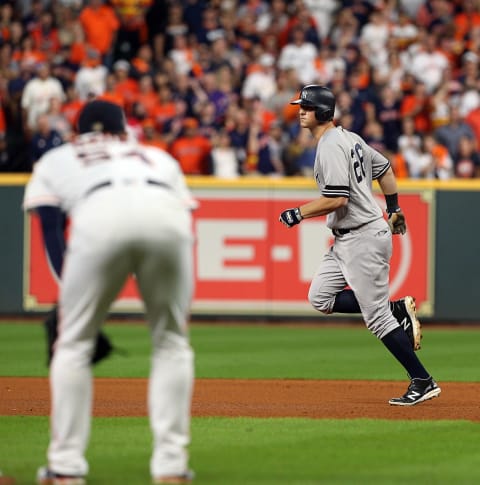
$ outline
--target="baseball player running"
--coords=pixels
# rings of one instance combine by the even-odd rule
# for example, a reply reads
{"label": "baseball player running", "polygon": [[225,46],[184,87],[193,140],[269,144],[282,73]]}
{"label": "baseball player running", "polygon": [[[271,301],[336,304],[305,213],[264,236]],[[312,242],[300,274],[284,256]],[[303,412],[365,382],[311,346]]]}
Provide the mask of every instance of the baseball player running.
{"label": "baseball player running", "polygon": [[[187,336],[187,321],[193,291],[191,213],[194,204],[176,160],[156,148],[143,147],[127,139],[124,113],[119,106],[105,101],[96,100],[87,104],[79,115],[78,126],[80,134],[75,140],[45,154],[36,165],[24,195],[24,209],[37,211],[40,216],[49,260],[61,275],[59,301],[60,331],[50,369],[50,381],[52,405],[50,442],[47,455],[49,464],[38,471],[37,480],[40,484],[84,485],[89,468],[85,456],[91,423],[92,391],[91,360],[96,337],[112,302],[122,287],[129,274],[134,274],[145,305],[152,340],[151,370],[148,393],[148,408],[153,438],[150,472],[154,483],[189,483],[192,479],[186,448],[189,441],[190,406],[193,382],[193,353]],[[63,241],[61,223],[65,213],[71,217],[70,236],[63,261]]]}
{"label": "baseball player running", "polygon": [[[390,405],[410,406],[438,396],[441,390],[422,364],[415,353],[420,347],[421,333],[414,300],[410,295],[396,302],[389,302],[389,266],[392,250],[392,234],[404,234],[406,230],[405,218],[399,206],[396,180],[389,162],[385,157],[368,145],[360,136],[334,124],[335,97],[330,89],[317,85],[308,85],[303,88],[299,98],[291,103],[299,105],[299,120],[301,127],[309,129],[318,142],[314,167],[314,177],[320,192],[320,197],[303,205],[283,211],[280,216],[280,221],[289,227],[299,224],[303,219],[327,215],[327,225],[332,231],[335,237],[333,245],[325,255],[311,283],[308,297],[314,308],[324,313],[361,313],[369,330],[381,341],[406,370],[411,380],[409,387],[403,396],[390,399]],[[377,179],[386,200],[388,219],[387,223],[372,193],[372,179]]]}

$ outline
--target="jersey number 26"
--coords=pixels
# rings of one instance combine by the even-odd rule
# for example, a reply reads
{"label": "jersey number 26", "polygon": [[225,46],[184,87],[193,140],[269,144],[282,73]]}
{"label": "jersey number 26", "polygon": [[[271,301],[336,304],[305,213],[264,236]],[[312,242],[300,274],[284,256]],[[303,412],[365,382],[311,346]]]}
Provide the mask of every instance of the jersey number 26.
{"label": "jersey number 26", "polygon": [[360,183],[366,175],[363,154],[361,145],[358,143],[352,148],[350,153],[353,165],[355,175],[358,183]]}

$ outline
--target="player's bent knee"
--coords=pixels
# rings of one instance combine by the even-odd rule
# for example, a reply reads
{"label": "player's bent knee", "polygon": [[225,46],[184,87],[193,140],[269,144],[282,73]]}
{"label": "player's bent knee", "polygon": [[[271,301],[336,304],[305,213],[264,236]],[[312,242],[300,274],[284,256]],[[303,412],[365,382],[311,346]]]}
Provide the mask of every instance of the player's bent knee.
{"label": "player's bent knee", "polygon": [[387,307],[377,306],[362,308],[363,317],[366,325],[369,331],[374,334],[377,338],[381,339],[394,328],[399,325],[392,316],[391,313]]}
{"label": "player's bent knee", "polygon": [[332,309],[334,300],[331,298],[325,298],[311,291],[310,291],[308,295],[308,299],[310,303],[316,310],[325,314],[328,314],[332,313]]}

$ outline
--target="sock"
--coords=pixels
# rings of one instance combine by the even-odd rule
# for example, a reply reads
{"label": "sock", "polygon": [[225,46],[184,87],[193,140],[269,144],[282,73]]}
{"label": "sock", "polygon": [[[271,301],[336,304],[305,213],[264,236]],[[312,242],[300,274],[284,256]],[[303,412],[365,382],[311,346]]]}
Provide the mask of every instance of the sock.
{"label": "sock", "polygon": [[416,378],[426,379],[430,377],[430,375],[423,366],[413,350],[407,335],[402,327],[398,327],[384,337],[381,341],[407,371],[411,379]]}
{"label": "sock", "polygon": [[352,290],[348,289],[343,290],[336,295],[334,304],[333,308],[333,312],[338,313],[361,313],[361,311],[357,300]]}

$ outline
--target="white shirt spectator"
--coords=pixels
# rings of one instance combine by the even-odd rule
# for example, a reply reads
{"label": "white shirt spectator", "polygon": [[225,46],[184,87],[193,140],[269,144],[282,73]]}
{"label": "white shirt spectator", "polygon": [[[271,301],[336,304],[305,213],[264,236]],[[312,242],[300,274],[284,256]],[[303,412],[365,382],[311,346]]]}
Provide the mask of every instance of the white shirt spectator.
{"label": "white shirt spectator", "polygon": [[460,100],[460,108],[459,106],[461,116],[464,117],[468,116],[469,113],[480,106],[480,95],[476,89],[468,89],[461,95]]}
{"label": "white shirt spectator", "polygon": [[108,73],[108,69],[104,65],[100,64],[96,66],[83,66],[78,71],[75,78],[75,88],[81,100],[87,100],[91,95],[98,96],[104,94],[106,87],[106,81]]}
{"label": "white shirt spectator", "polygon": [[383,12],[374,11],[371,15],[371,20],[363,26],[360,36],[360,42],[362,51],[366,56],[372,66],[379,66],[385,64],[388,60],[388,54],[386,46],[390,31],[389,24],[384,18]]}
{"label": "white shirt spectator", "polygon": [[38,116],[47,112],[49,108],[51,99],[57,97],[63,101],[66,97],[62,86],[59,80],[50,76],[49,68],[47,64],[42,64],[37,67],[37,76],[26,83],[21,100],[21,107],[27,111],[27,124],[30,129],[35,129]]}
{"label": "white shirt spectator", "polygon": [[287,44],[281,49],[278,64],[279,69],[286,69],[293,68],[297,73],[298,78],[302,84],[308,84],[314,82],[316,78],[315,60],[318,53],[317,48],[312,43],[304,41],[305,37],[303,32],[299,29],[295,29],[293,35],[293,42]]}
{"label": "white shirt spectator", "polygon": [[174,62],[176,72],[180,74],[188,74],[191,70],[195,61],[194,56],[194,51],[189,47],[186,35],[176,35],[174,38],[174,46],[170,51],[168,55],[170,59]]}
{"label": "white shirt spectator", "polygon": [[257,97],[264,102],[276,93],[277,87],[275,73],[272,68],[274,64],[274,57],[270,54],[266,53],[261,55],[259,59],[260,68],[247,75],[242,88],[242,97],[249,99]]}
{"label": "white shirt spectator", "polygon": [[426,160],[419,160],[422,155],[422,141],[420,136],[416,134],[402,134],[398,139],[398,143],[399,151],[404,158],[408,166],[410,175],[411,177],[418,178],[422,167],[425,161]]}
{"label": "white shirt spectator", "polygon": [[418,35],[418,28],[412,23],[407,23],[402,25],[396,24],[392,26],[391,36],[399,43],[405,43],[407,44],[414,41]]}
{"label": "white shirt spectator", "polygon": [[442,52],[436,49],[436,39],[432,34],[428,34],[420,42],[420,44],[413,44],[409,50],[410,59],[409,64],[409,71],[416,79],[422,81],[425,85],[428,93],[432,93],[441,84],[444,71],[449,67],[449,60]]}
{"label": "white shirt spectator", "polygon": [[328,35],[332,26],[334,13],[336,12],[340,2],[337,0],[304,0],[304,3],[314,18],[317,23],[319,36],[324,40]]}
{"label": "white shirt spectator", "polygon": [[413,60],[410,66],[410,71],[413,76],[424,83],[429,93],[432,93],[438,86],[442,80],[443,71],[448,67],[449,63],[445,55],[439,52],[427,53],[429,52],[418,53]]}

